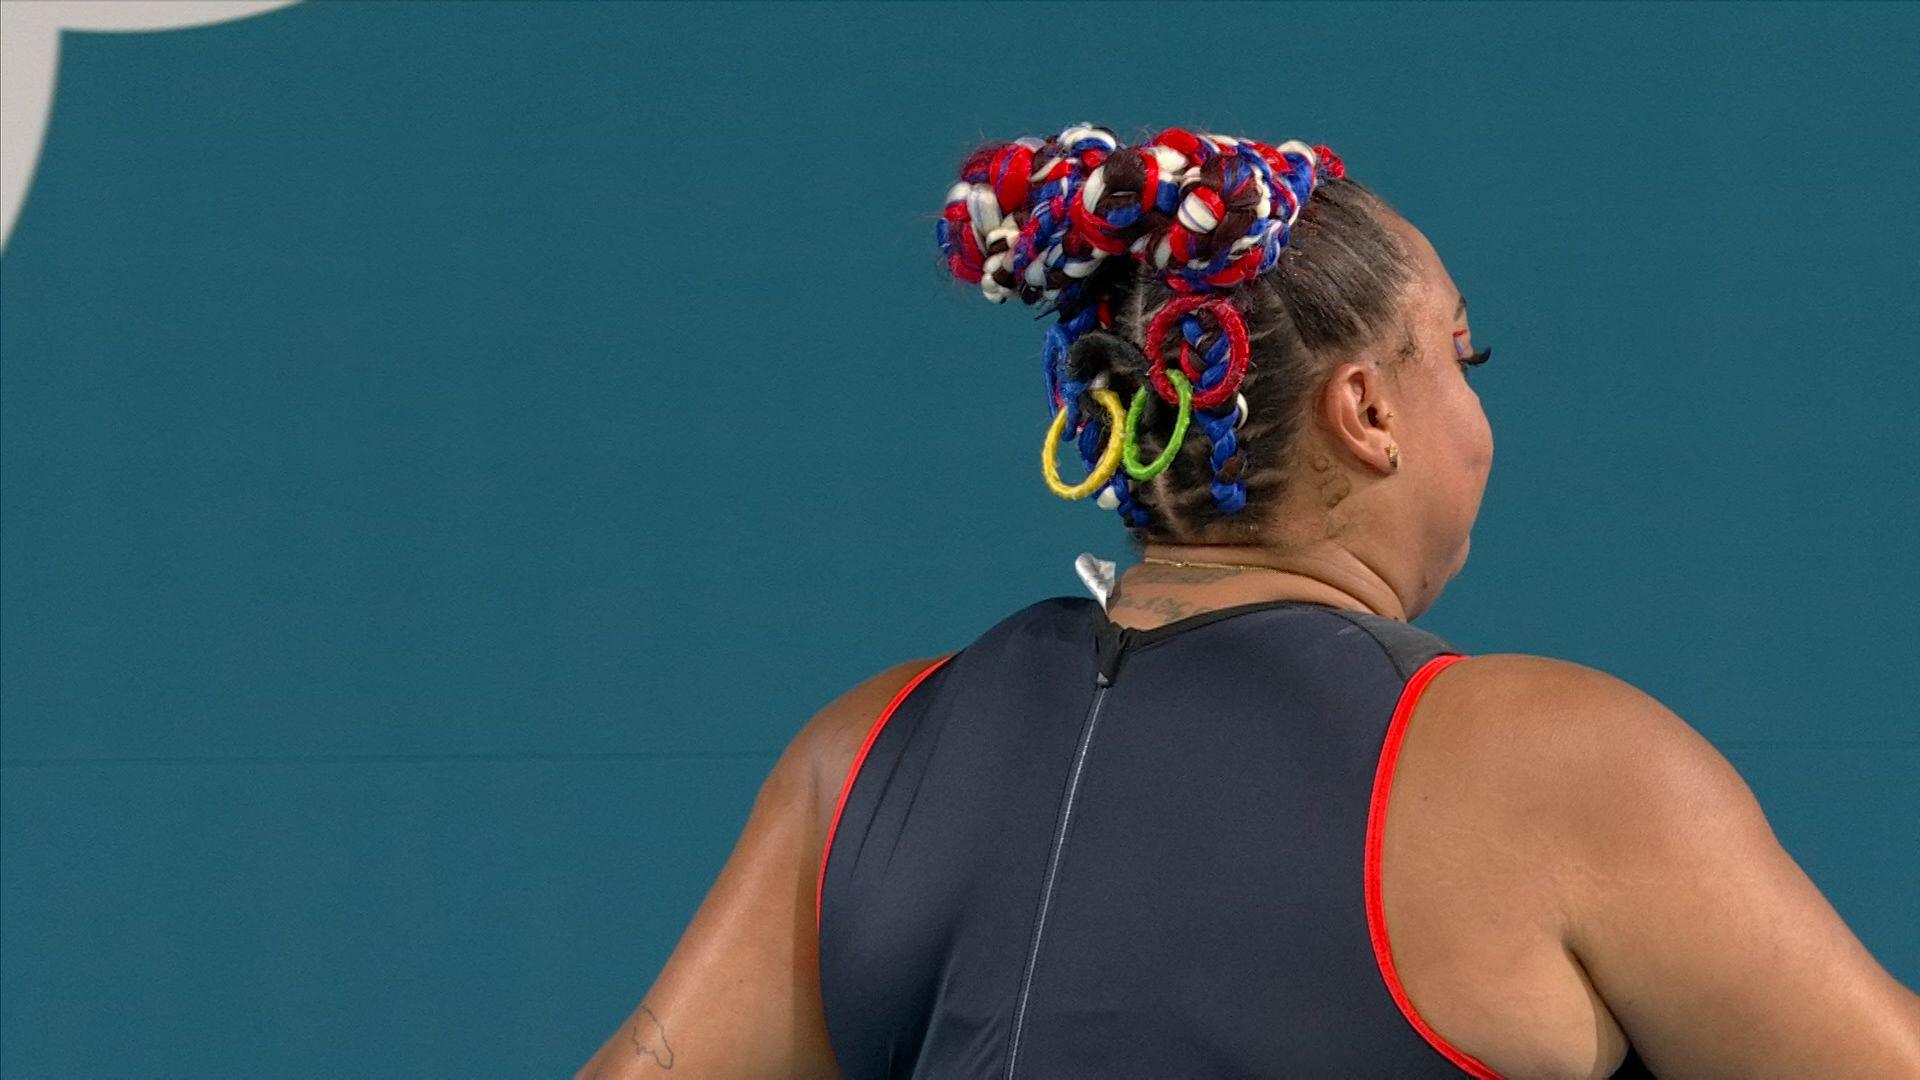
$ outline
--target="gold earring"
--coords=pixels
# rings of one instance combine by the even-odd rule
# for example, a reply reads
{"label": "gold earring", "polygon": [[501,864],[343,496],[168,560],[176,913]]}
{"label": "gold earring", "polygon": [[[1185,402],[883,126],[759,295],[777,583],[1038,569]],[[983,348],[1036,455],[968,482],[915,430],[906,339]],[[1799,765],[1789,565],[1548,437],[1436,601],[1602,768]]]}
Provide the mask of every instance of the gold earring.
{"label": "gold earring", "polygon": [[1390,444],[1388,454],[1390,464],[1393,469],[1397,470],[1399,466],[1399,454],[1397,445]]}

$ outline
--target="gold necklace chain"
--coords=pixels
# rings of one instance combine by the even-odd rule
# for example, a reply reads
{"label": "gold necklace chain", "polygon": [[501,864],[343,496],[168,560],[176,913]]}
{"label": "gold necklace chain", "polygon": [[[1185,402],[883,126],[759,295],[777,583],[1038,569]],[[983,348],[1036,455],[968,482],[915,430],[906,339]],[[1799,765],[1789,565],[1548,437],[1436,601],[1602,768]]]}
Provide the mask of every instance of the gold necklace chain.
{"label": "gold necklace chain", "polygon": [[1141,562],[1154,563],[1183,567],[1196,567],[1269,570],[1279,572],[1287,572],[1274,567],[1260,566],[1249,564],[1235,564],[1161,559],[1154,557],[1143,557]]}

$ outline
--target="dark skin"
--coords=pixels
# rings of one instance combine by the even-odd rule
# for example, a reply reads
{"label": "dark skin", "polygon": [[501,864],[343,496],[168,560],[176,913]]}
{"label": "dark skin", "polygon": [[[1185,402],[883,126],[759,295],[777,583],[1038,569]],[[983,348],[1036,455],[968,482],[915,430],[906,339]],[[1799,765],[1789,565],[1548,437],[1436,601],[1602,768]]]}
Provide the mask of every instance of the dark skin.
{"label": "dark skin", "polygon": [[866,734],[894,693],[935,658],[907,661],[864,681],[817,713],[795,737],[762,784],[742,836],[673,953],[638,1007],[577,1074],[577,1080],[609,1080],[657,1076],[830,1078],[840,1076],[827,1036],[819,988],[815,891],[826,834],[845,776]]}
{"label": "dark skin", "polygon": [[[1481,654],[1453,664],[1434,677],[1413,713],[1394,776],[1381,863],[1382,896],[1394,965],[1416,1010],[1443,1038],[1512,1080],[1609,1076],[1632,1044],[1660,1077],[1920,1077],[1920,1000],[1877,963],[1777,840],[1744,780],[1702,736],[1653,697],[1602,671],[1541,655]],[[1419,617],[1462,565],[1491,459],[1491,432],[1458,358],[1470,349],[1464,302],[1426,238],[1398,217],[1387,222],[1415,253],[1418,274],[1403,303],[1414,356],[1392,365],[1364,352],[1337,363],[1314,401],[1292,484],[1260,544],[1147,544],[1145,556],[1240,564],[1240,570],[1136,564],[1122,575],[1108,608],[1115,623],[1147,628],[1222,607],[1274,599],[1307,600],[1403,620]],[[859,745],[893,694],[938,657],[922,657],[877,674],[825,708],[800,731],[766,780],[732,856],[644,1001],[579,1072],[577,1080],[681,1074],[700,1077],[838,1077],[820,1002],[814,892],[827,825]]]}

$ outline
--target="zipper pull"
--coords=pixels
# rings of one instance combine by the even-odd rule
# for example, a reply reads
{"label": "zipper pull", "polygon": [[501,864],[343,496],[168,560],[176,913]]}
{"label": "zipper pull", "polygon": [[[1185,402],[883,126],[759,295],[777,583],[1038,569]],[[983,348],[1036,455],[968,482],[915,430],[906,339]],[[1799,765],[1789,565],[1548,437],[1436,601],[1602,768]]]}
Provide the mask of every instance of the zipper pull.
{"label": "zipper pull", "polygon": [[1096,656],[1097,662],[1096,687],[1111,686],[1117,677],[1117,671],[1122,655],[1132,639],[1131,628],[1109,625],[1105,626],[1097,644]]}

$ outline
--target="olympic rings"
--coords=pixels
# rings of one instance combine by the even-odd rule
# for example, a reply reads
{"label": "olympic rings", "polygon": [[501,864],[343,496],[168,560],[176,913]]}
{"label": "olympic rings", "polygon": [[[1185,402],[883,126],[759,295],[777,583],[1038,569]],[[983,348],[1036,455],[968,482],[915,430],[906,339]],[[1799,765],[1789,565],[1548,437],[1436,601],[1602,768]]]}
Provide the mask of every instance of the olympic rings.
{"label": "olympic rings", "polygon": [[[1210,409],[1222,403],[1237,391],[1248,365],[1250,354],[1247,330],[1241,315],[1225,296],[1209,294],[1186,294],[1169,301],[1152,319],[1146,337],[1147,351],[1152,358],[1148,376],[1156,392],[1170,404],[1179,404],[1180,396],[1168,380],[1163,350],[1165,339],[1175,320],[1199,309],[1205,309],[1213,314],[1229,344],[1228,372],[1218,384],[1192,397],[1191,408],[1197,410]],[[1181,368],[1197,383],[1202,373],[1194,369],[1187,342],[1183,336],[1181,346]]]}
{"label": "olympic rings", "polygon": [[1136,480],[1148,480],[1158,475],[1168,467],[1178,452],[1191,419],[1193,400],[1190,381],[1180,371],[1171,371],[1166,376],[1174,383],[1179,395],[1179,408],[1174,428],[1166,446],[1155,460],[1147,465],[1142,465],[1138,459],[1137,425],[1149,395],[1148,387],[1142,386],[1137,390],[1126,417],[1123,461],[1128,474]]}
{"label": "olympic rings", "polygon": [[1056,412],[1043,443],[1042,459],[1043,475],[1050,490],[1063,499],[1076,500],[1092,494],[1108,484],[1120,465],[1126,418],[1117,396],[1112,390],[1103,387],[1090,390],[1090,396],[1104,408],[1108,415],[1108,440],[1100,458],[1087,478],[1078,485],[1068,487],[1060,480],[1056,458],[1070,409],[1063,407]]}

